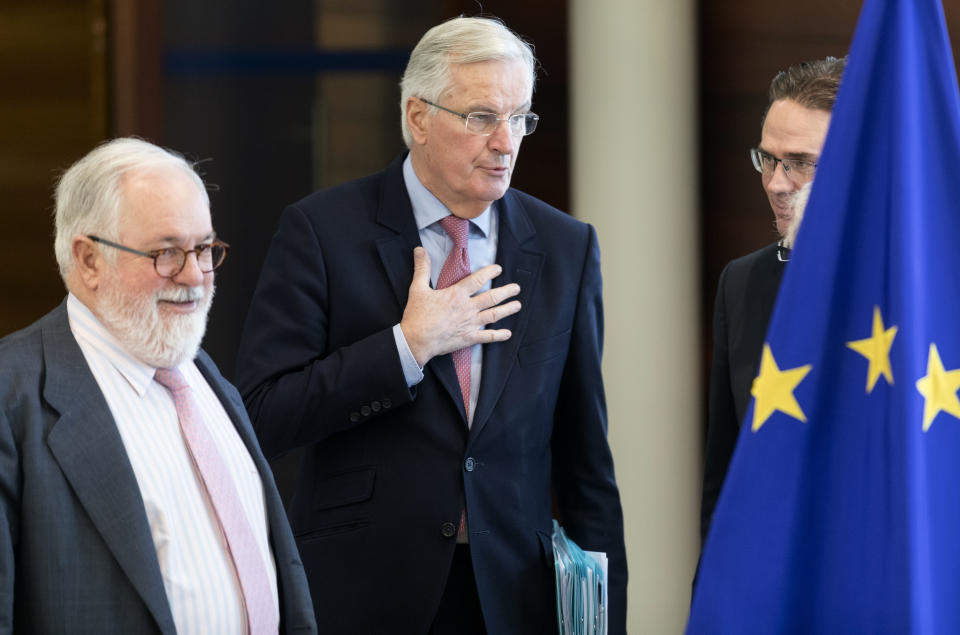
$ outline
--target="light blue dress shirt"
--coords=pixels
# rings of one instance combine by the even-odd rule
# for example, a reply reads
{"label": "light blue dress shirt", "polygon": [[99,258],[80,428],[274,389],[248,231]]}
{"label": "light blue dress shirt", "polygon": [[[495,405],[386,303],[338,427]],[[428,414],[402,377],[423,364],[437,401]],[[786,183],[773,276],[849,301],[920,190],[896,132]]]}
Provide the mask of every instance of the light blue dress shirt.
{"label": "light blue dress shirt", "polygon": [[[410,199],[421,243],[429,255],[431,264],[431,285],[435,288],[440,271],[453,245],[453,241],[443,228],[439,221],[452,213],[420,181],[416,175],[409,154],[403,163],[403,176]],[[481,214],[470,221],[468,244],[471,272],[495,262],[498,240],[498,210],[492,205]],[[399,324],[393,330],[408,387],[423,381],[423,374],[407,344]],[[470,400],[468,416],[468,425],[472,422],[480,387],[483,350],[480,344],[472,346]],[[490,289],[492,284],[488,282],[480,292]]]}

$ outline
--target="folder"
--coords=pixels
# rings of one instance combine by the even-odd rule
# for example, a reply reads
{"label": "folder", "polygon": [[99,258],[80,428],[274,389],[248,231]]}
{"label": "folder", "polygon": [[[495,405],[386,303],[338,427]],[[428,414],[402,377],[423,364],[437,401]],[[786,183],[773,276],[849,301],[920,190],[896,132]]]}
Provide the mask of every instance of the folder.
{"label": "folder", "polygon": [[556,520],[554,520],[552,541],[556,578],[556,594],[559,635],[607,635],[607,590],[608,566],[606,554],[601,552],[585,552],[569,538]]}

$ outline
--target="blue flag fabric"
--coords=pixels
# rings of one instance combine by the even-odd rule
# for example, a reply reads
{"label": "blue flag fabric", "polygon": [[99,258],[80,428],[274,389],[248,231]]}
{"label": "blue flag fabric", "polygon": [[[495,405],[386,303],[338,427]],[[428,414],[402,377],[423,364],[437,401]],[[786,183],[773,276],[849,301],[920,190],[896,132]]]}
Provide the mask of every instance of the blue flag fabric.
{"label": "blue flag fabric", "polygon": [[746,417],[706,543],[687,633],[960,633],[960,323],[960,99],[942,8],[938,0],[865,0],[802,227],[783,280]]}

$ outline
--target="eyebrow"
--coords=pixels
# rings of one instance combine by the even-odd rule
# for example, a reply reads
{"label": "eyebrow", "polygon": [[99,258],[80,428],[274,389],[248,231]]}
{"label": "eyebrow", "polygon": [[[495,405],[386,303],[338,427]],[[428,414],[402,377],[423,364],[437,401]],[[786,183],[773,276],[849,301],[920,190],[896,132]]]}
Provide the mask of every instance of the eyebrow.
{"label": "eyebrow", "polygon": [[801,160],[813,163],[818,162],[818,156],[810,153],[802,152],[791,152],[787,153],[782,156],[779,156],[759,145],[758,149],[767,154],[779,158],[784,158],[797,160]]}
{"label": "eyebrow", "polygon": [[[168,236],[157,239],[156,243],[166,243],[168,244],[177,245],[183,241],[183,237],[179,236]],[[210,242],[216,239],[216,233],[214,230],[203,236],[200,240],[197,241],[197,244],[201,244]]]}
{"label": "eyebrow", "polygon": [[[496,110],[485,104],[475,104],[470,106],[469,106],[466,112],[481,112],[495,114],[501,114],[496,112]],[[526,102],[518,108],[512,111],[512,114],[517,114],[530,111],[532,105],[531,102]]]}

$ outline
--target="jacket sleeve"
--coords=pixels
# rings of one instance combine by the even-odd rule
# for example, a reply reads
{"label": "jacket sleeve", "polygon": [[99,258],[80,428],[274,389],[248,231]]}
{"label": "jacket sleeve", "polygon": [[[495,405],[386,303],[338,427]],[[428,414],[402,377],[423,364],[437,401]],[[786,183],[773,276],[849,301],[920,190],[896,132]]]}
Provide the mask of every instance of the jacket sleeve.
{"label": "jacket sleeve", "polygon": [[14,599],[17,533],[19,524],[20,470],[18,454],[9,423],[4,414],[0,411],[0,634],[12,633],[14,628]]}
{"label": "jacket sleeve", "polygon": [[708,425],[701,507],[701,546],[705,543],[711,520],[739,434],[739,426],[732,392],[729,357],[726,294],[729,266],[723,270],[720,277],[714,310],[713,327],[713,354],[709,386]]}
{"label": "jacket sleeve", "polygon": [[[265,455],[271,458],[295,448],[322,440],[337,432],[360,425],[412,400],[413,394],[406,385],[391,325],[334,349],[328,345],[331,283],[317,230],[301,207],[293,205],[284,212],[269,251],[247,316],[237,360],[237,383]],[[336,280],[338,284],[353,284],[352,280]],[[336,310],[351,311],[350,307],[341,307]]]}
{"label": "jacket sleeve", "polygon": [[576,311],[568,354],[562,378],[554,416],[553,457],[553,477],[561,520],[567,532],[583,549],[606,552],[609,564],[609,633],[625,633],[627,569],[621,504],[615,478],[612,455],[607,438],[607,415],[601,369],[603,333],[602,285],[599,247],[594,229],[590,227],[579,287]]}

